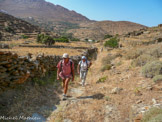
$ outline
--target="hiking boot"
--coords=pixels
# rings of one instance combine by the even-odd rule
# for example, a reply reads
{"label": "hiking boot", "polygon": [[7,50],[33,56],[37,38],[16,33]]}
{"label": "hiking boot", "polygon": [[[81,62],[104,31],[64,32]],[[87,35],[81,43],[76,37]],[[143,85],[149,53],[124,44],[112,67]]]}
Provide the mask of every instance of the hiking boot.
{"label": "hiking boot", "polygon": [[67,98],[68,97],[64,96],[63,95],[62,100],[66,100]]}
{"label": "hiking boot", "polygon": [[66,94],[63,94],[62,100],[66,100],[67,98]]}

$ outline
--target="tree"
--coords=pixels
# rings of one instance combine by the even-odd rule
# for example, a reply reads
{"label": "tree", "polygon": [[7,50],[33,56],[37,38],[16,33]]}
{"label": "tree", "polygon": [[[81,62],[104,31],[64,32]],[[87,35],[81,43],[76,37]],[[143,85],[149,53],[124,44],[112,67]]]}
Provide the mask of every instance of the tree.
{"label": "tree", "polygon": [[37,38],[37,42],[40,43],[50,46],[55,43],[55,41],[51,36],[43,34],[38,34]]}

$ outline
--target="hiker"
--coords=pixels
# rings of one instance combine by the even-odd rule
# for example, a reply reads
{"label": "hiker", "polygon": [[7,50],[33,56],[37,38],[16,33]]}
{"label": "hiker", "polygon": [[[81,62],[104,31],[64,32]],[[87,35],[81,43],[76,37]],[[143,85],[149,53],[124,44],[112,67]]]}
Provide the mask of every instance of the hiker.
{"label": "hiker", "polygon": [[71,78],[73,82],[74,80],[74,65],[73,61],[69,59],[69,55],[66,53],[64,53],[62,58],[64,59],[60,61],[59,62],[57,66],[58,70],[57,68],[57,80],[59,80],[61,78],[63,82],[63,88],[64,90],[63,95],[63,99],[66,99],[67,96],[66,95],[68,88],[68,84]]}
{"label": "hiker", "polygon": [[79,75],[80,73],[80,77],[82,86],[86,85],[85,84],[86,76],[89,68],[92,64],[90,61],[89,62],[85,56],[82,56],[81,60],[78,64],[77,69]]}

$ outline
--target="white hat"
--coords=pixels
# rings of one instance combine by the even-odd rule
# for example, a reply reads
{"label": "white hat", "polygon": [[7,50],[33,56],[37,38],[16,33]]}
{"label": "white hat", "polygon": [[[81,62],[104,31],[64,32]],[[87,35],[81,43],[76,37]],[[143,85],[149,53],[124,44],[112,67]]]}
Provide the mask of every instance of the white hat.
{"label": "white hat", "polygon": [[69,58],[69,55],[66,53],[64,53],[63,56],[63,58]]}
{"label": "white hat", "polygon": [[85,55],[84,57],[83,55],[81,59],[86,59]]}

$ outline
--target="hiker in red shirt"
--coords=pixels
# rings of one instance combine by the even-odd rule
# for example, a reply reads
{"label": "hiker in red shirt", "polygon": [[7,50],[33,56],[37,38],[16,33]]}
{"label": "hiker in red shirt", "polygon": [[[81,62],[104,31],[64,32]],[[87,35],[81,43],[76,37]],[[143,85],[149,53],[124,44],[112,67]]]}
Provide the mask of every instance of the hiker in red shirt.
{"label": "hiker in red shirt", "polygon": [[63,82],[64,93],[63,94],[63,99],[66,99],[66,95],[68,88],[68,84],[71,78],[73,82],[74,80],[74,65],[73,61],[69,59],[69,55],[66,53],[64,53],[63,56],[63,60],[59,61],[58,65],[57,66],[58,70],[57,68],[57,80],[59,80],[61,78]]}

